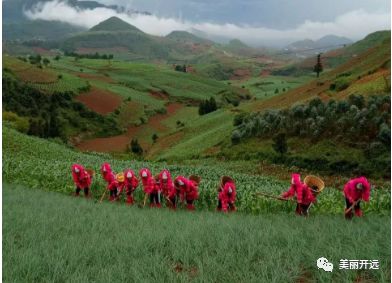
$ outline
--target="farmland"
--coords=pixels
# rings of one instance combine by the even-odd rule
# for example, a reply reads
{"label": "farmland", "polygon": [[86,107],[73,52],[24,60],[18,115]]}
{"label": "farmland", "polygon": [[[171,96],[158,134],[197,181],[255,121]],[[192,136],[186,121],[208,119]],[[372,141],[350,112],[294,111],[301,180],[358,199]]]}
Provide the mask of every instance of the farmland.
{"label": "farmland", "polygon": [[[239,173],[226,168],[224,164],[212,166],[205,165],[195,166],[185,166],[171,165],[166,163],[114,160],[108,155],[103,154],[81,153],[74,151],[56,143],[33,137],[29,137],[7,128],[3,128],[3,177],[5,182],[21,184],[33,188],[70,194],[74,189],[70,174],[66,174],[73,162],[80,162],[88,168],[93,168],[97,173],[101,164],[106,161],[110,161],[115,171],[119,171],[129,167],[137,171],[147,165],[155,174],[164,168],[169,168],[173,175],[187,175],[196,174],[204,177],[200,185],[200,198],[197,203],[197,207],[209,210],[214,210],[216,203],[216,190],[220,176],[229,174],[238,182],[238,207],[239,211],[251,213],[274,212],[292,212],[293,204],[289,202],[280,202],[268,199],[256,198],[254,192],[261,191],[276,195],[287,189],[287,182],[280,181],[271,177]],[[340,214],[343,206],[343,200],[342,192],[337,188],[328,187],[319,198],[319,203],[313,208],[314,213],[331,214]],[[377,187],[372,194],[372,201],[368,204],[364,204],[364,208],[367,213],[389,214],[390,206],[390,192],[388,188]],[[92,189],[95,197],[99,197],[103,193],[105,186],[102,179],[98,177],[94,182]],[[138,190],[135,198],[140,201],[143,197],[142,192]],[[30,156],[27,163],[25,156]]]}
{"label": "farmland", "polygon": [[[97,204],[92,201],[68,197],[57,193],[34,190],[13,185],[3,185],[3,281],[9,282],[55,281],[90,282],[118,282],[123,281],[142,282],[218,282],[222,281],[243,282],[389,282],[390,272],[390,237],[390,217],[371,215],[363,219],[347,222],[341,216],[319,215],[306,219],[284,214],[266,214],[261,217],[239,213],[226,215],[210,212],[195,212],[143,209],[106,203]],[[339,259],[377,259],[380,263],[380,270],[339,270]],[[332,274],[316,268],[316,259],[322,256],[327,258],[335,265]],[[354,241],[353,236],[367,241]]]}

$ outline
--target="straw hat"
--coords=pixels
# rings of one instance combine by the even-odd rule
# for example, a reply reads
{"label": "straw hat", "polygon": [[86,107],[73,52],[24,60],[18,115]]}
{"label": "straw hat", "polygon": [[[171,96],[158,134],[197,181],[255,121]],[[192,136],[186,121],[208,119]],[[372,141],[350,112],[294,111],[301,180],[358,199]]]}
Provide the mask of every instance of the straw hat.
{"label": "straw hat", "polygon": [[319,193],[324,189],[325,185],[323,181],[319,178],[315,176],[311,175],[305,177],[304,182],[313,192],[318,193]]}
{"label": "straw hat", "polygon": [[90,169],[86,169],[86,171],[92,178],[95,174],[94,170]]}
{"label": "straw hat", "polygon": [[190,180],[196,182],[194,183],[199,184],[201,180],[201,177],[200,177],[196,175],[191,175],[189,178]]}
{"label": "straw hat", "polygon": [[125,178],[123,173],[118,173],[116,176],[116,180],[121,183],[124,182]]}

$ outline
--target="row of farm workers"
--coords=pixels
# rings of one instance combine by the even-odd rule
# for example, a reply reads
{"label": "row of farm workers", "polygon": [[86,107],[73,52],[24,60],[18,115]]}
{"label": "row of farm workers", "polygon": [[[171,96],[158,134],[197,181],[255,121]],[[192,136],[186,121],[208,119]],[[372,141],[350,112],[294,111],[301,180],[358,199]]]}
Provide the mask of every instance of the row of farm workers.
{"label": "row of farm workers", "polygon": [[[158,174],[154,176],[148,168],[143,168],[139,171],[139,175],[145,195],[143,207],[149,198],[149,207],[161,207],[161,196],[165,199],[167,207],[174,210],[177,208],[179,202],[186,204],[187,210],[195,210],[195,201],[198,199],[199,191],[198,187],[201,180],[200,176],[192,175],[188,178],[182,176],[178,176],[173,180],[169,171],[165,169]],[[302,183],[300,174],[292,174],[291,184],[289,189],[278,197],[271,196],[266,194],[260,193],[260,195],[286,200],[294,197],[297,203],[295,212],[297,215],[308,216],[310,207],[317,201],[317,197],[324,188],[324,182],[316,176],[307,176]],[[110,201],[119,201],[124,191],[126,195],[126,203],[130,205],[134,204],[134,193],[139,185],[139,180],[136,174],[131,169],[127,169],[120,173],[116,174],[113,172],[109,163],[103,163],[101,167],[101,174],[107,185],[106,189],[100,200],[102,201],[108,191]],[[343,190],[346,202],[345,215],[346,219],[351,219],[355,215],[359,217],[363,215],[360,205],[361,200],[368,202],[370,197],[370,184],[364,176],[355,178],[346,183]],[[225,212],[236,210],[236,185],[234,180],[228,176],[222,176],[220,182],[217,194],[218,201],[217,210]],[[75,195],[79,196],[81,191],[84,191],[85,197],[89,197],[92,180],[95,172],[78,164],[72,166],[72,174],[74,183],[76,187]]]}

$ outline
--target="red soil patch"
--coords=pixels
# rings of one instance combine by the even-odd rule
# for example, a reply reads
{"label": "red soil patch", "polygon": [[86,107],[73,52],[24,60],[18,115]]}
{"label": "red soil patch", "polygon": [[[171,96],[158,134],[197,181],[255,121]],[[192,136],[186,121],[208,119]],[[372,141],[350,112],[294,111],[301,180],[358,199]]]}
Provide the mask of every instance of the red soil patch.
{"label": "red soil patch", "polygon": [[391,72],[389,71],[391,70],[384,69],[382,70],[380,70],[375,73],[368,75],[362,78],[355,82],[357,84],[364,84],[377,79],[384,76],[385,77],[389,80]]}
{"label": "red soil patch", "polygon": [[169,97],[170,96],[166,93],[157,91],[150,91],[150,93],[149,93],[152,97],[157,98],[163,100],[167,100]]}
{"label": "red soil patch", "polygon": [[251,71],[248,69],[236,69],[230,79],[231,80],[245,80],[251,77]]}
{"label": "red soil patch", "polygon": [[131,138],[136,135],[140,128],[141,127],[136,127],[132,126],[134,127],[129,127],[127,132],[122,135],[114,136],[115,137],[100,138],[92,139],[84,141],[77,145],[77,149],[84,151],[109,152],[123,152],[126,150]]}
{"label": "red soil patch", "polygon": [[59,53],[55,52],[54,52],[50,50],[44,48],[38,47],[32,47],[32,49],[35,53],[46,56],[53,56]]}
{"label": "red soil patch", "polygon": [[44,69],[40,69],[34,66],[34,67],[29,68],[21,71],[17,71],[15,72],[18,78],[21,80],[25,82],[38,83],[52,83],[56,82],[58,78],[56,74],[52,72],[48,71]]}
{"label": "red soil patch", "polygon": [[[165,119],[172,115],[182,107],[182,104],[176,103],[172,103],[167,106],[167,114],[157,114],[150,118],[147,124],[136,127],[136,126],[129,127],[127,132],[121,135],[112,137],[104,138],[98,138],[84,141],[77,145],[77,149],[84,151],[109,152],[124,152],[133,137],[136,137],[139,132],[145,127],[150,127],[154,128],[158,132],[163,132],[168,130],[166,126],[160,123]],[[152,145],[140,142],[143,149],[148,150]],[[166,137],[161,137],[163,138],[159,138],[159,143],[163,139]]]}
{"label": "red soil patch", "polygon": [[148,124],[158,132],[163,132],[168,130],[168,128],[164,125],[161,122],[171,116],[176,112],[183,107],[183,105],[179,103],[171,103],[166,107],[167,113],[165,114],[159,114],[155,115],[149,119]]}
{"label": "red soil patch", "polygon": [[101,114],[107,114],[114,111],[120,105],[122,100],[121,97],[111,92],[104,90],[93,88],[92,90],[86,93],[81,94],[76,97],[76,99],[84,104],[89,108],[94,111]]}
{"label": "red soil patch", "polygon": [[271,70],[266,70],[266,69],[262,71],[261,70],[260,76],[263,77],[269,76],[271,72],[269,71]]}
{"label": "red soil patch", "polygon": [[81,78],[92,80],[95,80],[110,83],[114,83],[115,81],[111,78],[107,76],[95,74],[82,73],[78,73],[77,76]]}

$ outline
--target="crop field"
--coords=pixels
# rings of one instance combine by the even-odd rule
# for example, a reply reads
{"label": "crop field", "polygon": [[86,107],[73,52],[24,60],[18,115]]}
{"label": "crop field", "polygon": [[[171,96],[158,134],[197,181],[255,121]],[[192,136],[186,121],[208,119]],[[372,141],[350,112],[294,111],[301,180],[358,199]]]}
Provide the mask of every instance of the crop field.
{"label": "crop field", "polygon": [[[371,215],[348,223],[340,216],[320,215],[306,219],[284,214],[271,214],[256,216],[239,213],[226,215],[212,212],[199,212],[191,213],[181,210],[174,212],[164,209],[142,209],[109,203],[100,204],[81,198],[68,197],[57,193],[36,190],[5,184],[3,188],[3,281],[8,282],[122,282],[126,281],[137,282],[296,282],[389,282],[391,265],[390,258],[390,235],[390,216],[379,216]],[[339,270],[339,259],[377,259],[380,263],[380,270]],[[334,265],[334,271],[330,273],[317,269],[316,260],[322,256],[328,258]],[[365,242],[352,239],[365,238]]]}
{"label": "crop field", "polygon": [[311,79],[311,77],[303,76],[305,77],[300,77],[266,76],[259,76],[250,78],[244,81],[231,81],[234,86],[243,87],[249,90],[252,95],[258,99],[261,100],[283,93],[291,89],[293,89],[303,84]]}
{"label": "crop field", "polygon": [[67,73],[62,73],[58,79],[54,82],[44,83],[29,83],[29,85],[40,90],[41,91],[45,93],[51,94],[55,92],[62,92],[71,91],[75,93],[79,93],[81,88],[85,88],[89,86],[89,82],[78,77],[71,75]]}
{"label": "crop field", "polygon": [[76,99],[84,104],[89,108],[94,111],[101,114],[107,114],[112,112],[120,106],[121,102],[121,98],[115,94],[105,91],[98,89],[93,89],[88,92],[78,95]]}
{"label": "crop field", "polygon": [[[223,162],[220,166],[182,166],[159,163],[132,161],[113,160],[109,155],[77,152],[58,144],[37,138],[26,136],[3,126],[3,178],[4,182],[21,184],[33,188],[70,194],[74,190],[71,175],[64,172],[70,172],[70,166],[74,163],[78,162],[98,172],[101,164],[106,161],[110,162],[116,172],[129,168],[138,170],[147,165],[155,174],[164,168],[168,168],[174,176],[196,174],[202,176],[202,181],[200,185],[200,197],[196,204],[199,209],[213,210],[216,205],[216,191],[220,176],[230,175],[236,180],[238,188],[238,211],[253,213],[270,212],[292,212],[295,205],[290,202],[280,202],[273,200],[254,197],[254,192],[259,191],[276,195],[287,189],[289,180],[285,182],[279,181],[273,178],[264,176],[239,173],[226,169]],[[316,214],[341,214],[344,206],[344,199],[341,191],[337,188],[327,187],[319,198],[319,203],[311,210]],[[389,215],[390,209],[390,188],[380,188],[373,189],[371,202],[363,205],[366,213],[372,213]],[[103,193],[105,186],[101,178],[97,176],[92,187],[94,195],[97,199]],[[143,198],[142,191],[138,189],[136,195],[138,202]],[[28,161],[25,156],[29,156]]]}

